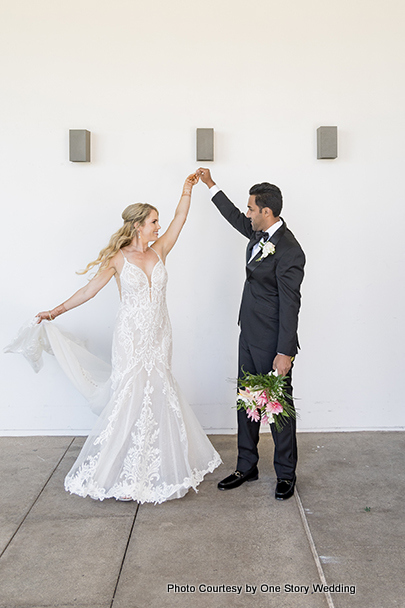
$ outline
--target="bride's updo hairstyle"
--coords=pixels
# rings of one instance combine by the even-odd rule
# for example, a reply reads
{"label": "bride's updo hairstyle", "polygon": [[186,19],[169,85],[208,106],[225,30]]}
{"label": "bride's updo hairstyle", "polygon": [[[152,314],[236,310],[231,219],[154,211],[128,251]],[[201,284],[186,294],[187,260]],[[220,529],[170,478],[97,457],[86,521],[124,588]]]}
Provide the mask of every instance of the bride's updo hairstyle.
{"label": "bride's updo hairstyle", "polygon": [[89,263],[83,271],[80,271],[76,274],[85,274],[95,266],[99,266],[97,273],[105,269],[114,255],[122,248],[130,244],[136,235],[137,229],[144,224],[146,220],[152,211],[159,211],[153,206],[146,203],[136,203],[128,206],[122,213],[122,218],[124,222],[123,226],[115,233],[111,237],[108,246],[101,250],[97,259]]}

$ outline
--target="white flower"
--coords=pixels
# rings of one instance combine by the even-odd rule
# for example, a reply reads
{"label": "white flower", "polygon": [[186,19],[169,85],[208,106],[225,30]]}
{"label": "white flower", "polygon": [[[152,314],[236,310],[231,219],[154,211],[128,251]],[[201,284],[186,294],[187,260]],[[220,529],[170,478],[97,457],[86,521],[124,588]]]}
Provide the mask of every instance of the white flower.
{"label": "white flower", "polygon": [[245,390],[239,389],[238,396],[247,406],[253,407],[253,397],[249,390]]}
{"label": "white flower", "polygon": [[270,241],[268,241],[264,243],[260,242],[259,245],[262,251],[262,254],[258,261],[260,261],[265,258],[269,255],[273,255],[275,252],[275,245]]}

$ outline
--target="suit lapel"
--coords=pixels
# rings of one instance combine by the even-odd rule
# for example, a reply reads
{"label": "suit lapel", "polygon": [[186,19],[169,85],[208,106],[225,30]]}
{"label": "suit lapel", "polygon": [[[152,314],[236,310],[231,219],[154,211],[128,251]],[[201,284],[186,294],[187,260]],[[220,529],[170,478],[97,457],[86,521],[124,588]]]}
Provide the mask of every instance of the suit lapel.
{"label": "suit lapel", "polygon": [[254,245],[254,239],[252,238],[249,242],[247,246],[246,253],[246,265],[248,265],[249,260],[251,256]]}

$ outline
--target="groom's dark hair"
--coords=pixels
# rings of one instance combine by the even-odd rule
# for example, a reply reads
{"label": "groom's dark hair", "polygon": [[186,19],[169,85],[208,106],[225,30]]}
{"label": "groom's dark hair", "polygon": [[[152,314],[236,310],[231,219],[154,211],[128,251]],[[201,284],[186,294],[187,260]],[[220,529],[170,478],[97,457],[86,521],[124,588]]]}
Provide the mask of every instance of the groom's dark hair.
{"label": "groom's dark hair", "polygon": [[251,195],[255,195],[255,204],[262,210],[265,206],[272,210],[274,217],[278,217],[280,215],[282,208],[282,195],[280,189],[276,186],[266,182],[256,184],[250,188],[249,193]]}

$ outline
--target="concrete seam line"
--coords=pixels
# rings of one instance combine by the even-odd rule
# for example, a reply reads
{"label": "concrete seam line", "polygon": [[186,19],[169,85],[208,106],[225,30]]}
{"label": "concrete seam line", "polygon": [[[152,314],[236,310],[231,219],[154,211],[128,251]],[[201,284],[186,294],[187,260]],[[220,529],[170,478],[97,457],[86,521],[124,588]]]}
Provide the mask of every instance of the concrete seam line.
{"label": "concrete seam line", "polygon": [[[327,582],[324,573],[317,551],[309,526],[302,503],[298,492],[295,487],[295,495],[296,501],[300,514],[301,518],[306,534],[311,550],[318,572],[321,581],[323,585],[327,585]],[[329,591],[324,592],[329,608],[334,608],[334,604],[331,596]]]}
{"label": "concrete seam line", "polygon": [[29,508],[18,525],[15,531],[0,554],[0,560],[8,548],[19,531],[25,521],[38,500],[52,477],[56,470],[59,466],[66,454],[72,445],[76,438],[74,437],[67,447],[55,466],[51,473],[48,477],[37,496],[34,500]]}
{"label": "concrete seam line", "polygon": [[139,509],[139,503],[138,503],[134,516],[134,517],[127,541],[119,571],[111,602],[110,607],[111,608],[113,608],[114,600],[115,602],[115,597],[118,587],[121,575],[126,557],[129,546],[133,531],[135,523]]}

